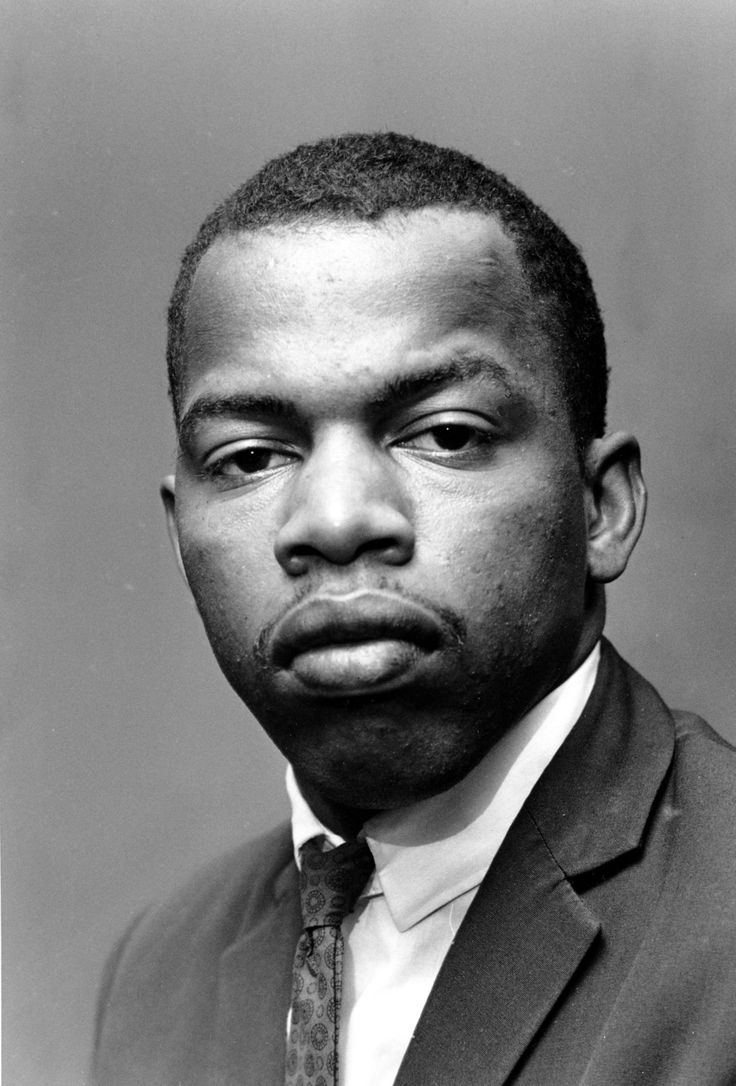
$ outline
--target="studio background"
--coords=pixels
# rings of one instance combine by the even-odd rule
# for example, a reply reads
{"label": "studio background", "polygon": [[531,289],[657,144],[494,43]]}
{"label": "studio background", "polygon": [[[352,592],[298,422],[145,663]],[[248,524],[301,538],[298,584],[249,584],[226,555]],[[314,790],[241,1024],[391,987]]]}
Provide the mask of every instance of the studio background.
{"label": "studio background", "polygon": [[181,253],[207,211],[271,156],[299,142],[347,130],[394,129],[460,148],[508,174],[555,217],[585,252],[606,320],[612,369],[611,428],[629,428],[641,436],[651,500],[646,532],[624,580],[610,590],[609,635],[673,704],[699,710],[726,736],[736,741],[734,479],[734,304],[736,300],[736,9],[730,0],[411,0],[217,0],[207,5],[191,0],[6,0],[2,5],[2,382],[1,431],[3,745],[2,762],[5,1073],[12,1086],[80,1086],[86,1081],[95,991],[109,947],[134,911],[179,883],[197,864],[285,815],[281,761],[220,676],[170,554],[157,497],[157,481],[172,466],[174,445],[164,382],[164,311]]}

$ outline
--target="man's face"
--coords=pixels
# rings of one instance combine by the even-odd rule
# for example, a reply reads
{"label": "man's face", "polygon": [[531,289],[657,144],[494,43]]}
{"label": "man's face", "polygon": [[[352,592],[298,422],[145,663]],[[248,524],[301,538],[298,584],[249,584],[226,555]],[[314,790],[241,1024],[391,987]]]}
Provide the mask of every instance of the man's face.
{"label": "man's face", "polygon": [[501,732],[576,667],[598,635],[586,606],[586,494],[565,407],[511,242],[492,218],[474,213],[426,209],[373,224],[347,223],[273,229],[220,240],[205,254],[194,281],[187,320],[187,370],[183,387],[174,519],[184,569],[219,663],[231,684],[294,766],[307,793],[349,808],[376,809],[400,805],[448,787],[477,764]]}

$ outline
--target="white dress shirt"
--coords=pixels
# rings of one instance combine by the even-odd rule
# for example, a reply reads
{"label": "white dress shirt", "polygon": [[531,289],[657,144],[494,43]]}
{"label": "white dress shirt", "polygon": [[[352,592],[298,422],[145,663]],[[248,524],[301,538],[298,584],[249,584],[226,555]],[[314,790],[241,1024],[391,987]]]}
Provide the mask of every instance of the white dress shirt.
{"label": "white dress shirt", "polygon": [[[575,672],[499,739],[483,760],[461,782],[446,791],[403,809],[381,813],[367,821],[362,830],[376,862],[375,872],[342,927],[345,946],[340,1027],[340,1086],[391,1086],[445,956],[479,886],[510,827],[537,781],[578,719],[593,688],[601,652],[598,645]],[[344,840],[322,825],[303,799],[290,766],[287,770],[287,789],[291,803],[295,857],[304,842],[322,833],[333,847]]]}

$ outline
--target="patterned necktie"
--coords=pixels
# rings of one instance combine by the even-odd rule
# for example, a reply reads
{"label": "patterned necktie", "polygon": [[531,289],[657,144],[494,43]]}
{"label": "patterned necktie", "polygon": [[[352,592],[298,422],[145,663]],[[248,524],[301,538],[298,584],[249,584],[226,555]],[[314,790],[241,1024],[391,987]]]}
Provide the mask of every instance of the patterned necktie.
{"label": "patterned necktie", "polygon": [[304,928],[297,945],[294,963],[290,1029],[287,1044],[285,1086],[337,1086],[339,1017],[342,979],[343,940],[340,926],[343,919],[352,909],[374,866],[373,858],[365,842],[351,842],[327,851],[322,850],[323,836],[309,840],[300,851],[301,869],[300,875],[302,916]]}

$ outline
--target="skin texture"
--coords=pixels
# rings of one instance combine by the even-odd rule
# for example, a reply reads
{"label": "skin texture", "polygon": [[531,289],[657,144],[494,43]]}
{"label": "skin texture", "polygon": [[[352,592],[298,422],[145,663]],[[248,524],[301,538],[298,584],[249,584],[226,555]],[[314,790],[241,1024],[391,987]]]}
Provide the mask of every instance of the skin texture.
{"label": "skin texture", "polygon": [[473,212],[428,209],[366,223],[316,223],[222,238],[205,254],[195,278],[187,318],[187,370],[183,389],[177,473],[162,488],[173,540],[218,661],[226,677],[294,767],[302,789],[318,814],[334,828],[351,833],[369,811],[400,806],[451,786],[477,764],[500,734],[579,665],[600,635],[605,615],[601,584],[621,574],[642,526],[645,498],[635,441],[622,433],[592,442],[582,471],[558,381],[511,243],[493,218]]}

